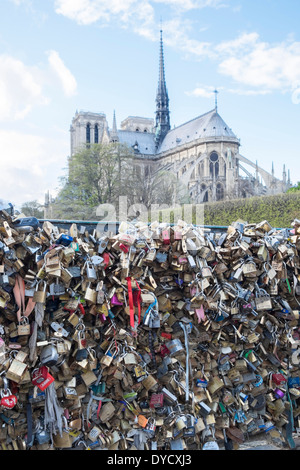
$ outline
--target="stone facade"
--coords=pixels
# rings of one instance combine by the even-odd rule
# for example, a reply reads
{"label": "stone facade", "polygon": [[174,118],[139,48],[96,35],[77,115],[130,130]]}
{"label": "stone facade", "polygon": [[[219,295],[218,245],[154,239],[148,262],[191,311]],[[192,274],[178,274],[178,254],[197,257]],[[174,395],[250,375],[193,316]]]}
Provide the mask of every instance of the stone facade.
{"label": "stone facade", "polygon": [[212,110],[193,119],[171,130],[169,112],[169,99],[166,85],[164,63],[162,31],[160,41],[159,76],[156,97],[156,107],[155,120],[142,117],[130,116],[123,120],[119,130],[117,126],[115,113],[111,129],[104,113],[76,112],[71,125],[71,156],[83,145],[91,143],[106,143],[112,141],[124,143],[133,148],[137,160],[142,164],[151,161],[153,170],[161,169],[175,173],[179,181],[186,186],[193,202],[197,203],[257,195],[267,195],[285,192],[291,185],[289,174],[283,167],[282,180],[275,178],[273,167],[270,173],[240,154],[240,141],[218,113],[217,102]]}

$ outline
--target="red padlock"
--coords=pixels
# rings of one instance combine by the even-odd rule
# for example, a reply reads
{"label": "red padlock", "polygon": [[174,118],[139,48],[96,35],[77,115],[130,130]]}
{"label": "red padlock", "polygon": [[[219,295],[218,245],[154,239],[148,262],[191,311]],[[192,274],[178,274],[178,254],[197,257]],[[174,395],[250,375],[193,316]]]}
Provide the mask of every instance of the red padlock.
{"label": "red padlock", "polygon": [[163,337],[170,340],[172,339],[172,335],[170,333],[162,332],[161,335]]}
{"label": "red padlock", "polygon": [[163,405],[164,397],[162,393],[154,394],[156,393],[152,394],[150,401],[150,408],[155,408],[162,407]]}
{"label": "red padlock", "polygon": [[272,380],[276,385],[280,385],[280,384],[285,382],[287,381],[285,377],[282,374],[278,373],[276,374],[272,374]]}
{"label": "red padlock", "polygon": [[5,408],[8,409],[12,409],[17,403],[17,397],[11,393],[12,392],[8,389],[4,390],[1,391],[1,396],[0,405]]}
{"label": "red padlock", "polygon": [[82,304],[80,302],[78,306],[82,315],[85,315],[85,310]]}
{"label": "red padlock", "polygon": [[122,243],[121,244],[120,242],[119,247],[124,253],[128,253],[129,249],[130,248],[126,245]]}
{"label": "red padlock", "polygon": [[162,344],[160,348],[159,354],[163,357],[170,355],[170,351],[165,344]]}
{"label": "red padlock", "polygon": [[45,365],[33,371],[32,380],[33,385],[37,386],[41,391],[43,391],[54,381],[54,377],[50,374],[48,369]]}
{"label": "red padlock", "polygon": [[169,246],[170,242],[170,235],[169,230],[163,230],[162,232],[163,244],[168,244]]}

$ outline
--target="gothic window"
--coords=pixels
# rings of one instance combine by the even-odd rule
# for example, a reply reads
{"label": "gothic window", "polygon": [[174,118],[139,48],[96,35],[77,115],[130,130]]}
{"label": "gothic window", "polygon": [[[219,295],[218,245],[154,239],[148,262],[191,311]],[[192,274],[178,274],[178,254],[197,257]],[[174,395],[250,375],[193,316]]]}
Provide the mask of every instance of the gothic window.
{"label": "gothic window", "polygon": [[203,162],[202,162],[198,164],[198,175],[199,177],[203,176]]}
{"label": "gothic window", "polygon": [[218,183],[216,187],[216,197],[217,201],[219,201],[223,199],[224,199],[224,189],[222,184],[220,183]]}
{"label": "gothic window", "polygon": [[88,143],[89,145],[90,141],[91,131],[91,127],[90,123],[87,123],[86,128],[86,143]]}
{"label": "gothic window", "polygon": [[147,133],[147,129],[144,129],[144,133]]}
{"label": "gothic window", "polygon": [[202,202],[208,202],[208,191],[206,187],[207,186],[203,184],[200,189],[201,191],[202,198]]}
{"label": "gothic window", "polygon": [[140,129],[138,128],[136,128],[136,132],[140,132]]}
{"label": "gothic window", "polygon": [[217,153],[216,152],[212,152],[210,156],[210,175],[212,178],[216,178],[219,174],[219,157]]}
{"label": "gothic window", "polygon": [[230,148],[228,148],[227,151],[227,158],[230,170],[232,167],[232,153]]}
{"label": "gothic window", "polygon": [[96,124],[95,127],[95,139],[94,137],[95,143],[99,143],[99,131],[98,124]]}

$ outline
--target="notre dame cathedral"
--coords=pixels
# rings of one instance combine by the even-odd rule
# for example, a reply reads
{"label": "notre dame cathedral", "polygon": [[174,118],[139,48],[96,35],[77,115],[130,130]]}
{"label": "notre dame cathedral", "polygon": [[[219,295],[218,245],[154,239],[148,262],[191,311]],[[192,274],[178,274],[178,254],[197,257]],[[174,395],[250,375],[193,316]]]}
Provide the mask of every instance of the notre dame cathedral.
{"label": "notre dame cathedral", "polygon": [[273,164],[271,174],[240,154],[240,141],[218,113],[217,98],[213,109],[172,129],[170,124],[169,99],[166,85],[162,34],[161,30],[160,35],[159,68],[159,76],[156,97],[156,107],[155,120],[143,117],[129,116],[121,122],[119,130],[117,126],[115,112],[113,119],[112,128],[109,127],[105,114],[81,111],[76,113],[72,121],[70,129],[71,137],[71,157],[82,144],[117,142],[125,144],[133,148],[135,156],[141,163],[150,162],[154,171],[163,170],[172,172],[187,189],[193,202],[198,203],[258,195],[270,195],[284,192],[291,186],[290,175],[283,166],[282,180],[275,178]]}

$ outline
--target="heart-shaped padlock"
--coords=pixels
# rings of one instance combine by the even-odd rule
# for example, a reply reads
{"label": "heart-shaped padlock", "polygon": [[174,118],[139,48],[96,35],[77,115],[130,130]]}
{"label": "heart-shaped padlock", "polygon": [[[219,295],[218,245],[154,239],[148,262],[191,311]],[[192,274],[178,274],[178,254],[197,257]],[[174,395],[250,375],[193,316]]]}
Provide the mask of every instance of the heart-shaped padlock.
{"label": "heart-shaped padlock", "polygon": [[0,405],[3,407],[8,409],[12,409],[17,403],[17,397],[11,393],[12,392],[8,389],[4,390],[1,391],[1,396]]}

